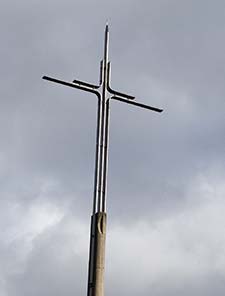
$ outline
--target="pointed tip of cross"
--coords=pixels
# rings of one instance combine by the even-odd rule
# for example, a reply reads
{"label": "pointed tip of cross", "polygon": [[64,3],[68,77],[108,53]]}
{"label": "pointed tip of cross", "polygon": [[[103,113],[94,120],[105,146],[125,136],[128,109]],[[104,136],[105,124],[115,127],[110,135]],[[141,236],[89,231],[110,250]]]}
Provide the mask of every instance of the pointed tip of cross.
{"label": "pointed tip of cross", "polygon": [[108,31],[109,31],[109,24],[107,19],[106,24],[105,30]]}

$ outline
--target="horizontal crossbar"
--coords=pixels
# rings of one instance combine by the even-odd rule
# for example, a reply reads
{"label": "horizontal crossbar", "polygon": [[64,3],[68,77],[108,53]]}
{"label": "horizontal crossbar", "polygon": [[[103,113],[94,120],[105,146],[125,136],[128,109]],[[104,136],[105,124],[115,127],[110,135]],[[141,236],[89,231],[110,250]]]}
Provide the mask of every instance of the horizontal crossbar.
{"label": "horizontal crossbar", "polygon": [[125,103],[126,103],[137,106],[142,108],[149,109],[149,110],[161,113],[164,110],[162,109],[156,108],[151,106],[136,102],[128,100],[115,96],[114,96],[111,98]]}
{"label": "horizontal crossbar", "polygon": [[100,93],[96,90],[93,89],[86,86],[81,86],[81,85],[69,82],[68,82],[54,78],[48,76],[44,76],[42,77],[45,81],[46,80],[57,83],[67,86],[74,88],[75,88],[89,92],[96,94],[99,98],[100,97]]}
{"label": "horizontal crossbar", "polygon": [[136,99],[135,98],[134,96],[128,95],[124,93],[112,90],[109,86],[108,89],[108,90],[112,95],[122,97],[125,99],[132,100]]}
{"label": "horizontal crossbar", "polygon": [[76,83],[82,86],[86,86],[94,89],[98,89],[99,87],[100,86],[89,84],[89,83],[77,80],[73,80],[73,83]]}

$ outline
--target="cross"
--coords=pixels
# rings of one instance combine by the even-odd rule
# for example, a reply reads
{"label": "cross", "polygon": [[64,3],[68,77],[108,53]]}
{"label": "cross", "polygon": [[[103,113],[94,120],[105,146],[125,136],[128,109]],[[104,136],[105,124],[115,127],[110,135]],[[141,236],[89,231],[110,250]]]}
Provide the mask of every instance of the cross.
{"label": "cross", "polygon": [[98,98],[97,117],[96,144],[95,166],[94,181],[93,211],[91,218],[90,243],[89,258],[88,279],[87,296],[104,296],[104,277],[105,255],[106,223],[106,199],[107,179],[108,157],[109,129],[110,103],[112,99],[156,112],[161,112],[164,110],[153,107],[134,101],[135,97],[112,89],[110,85],[110,63],[108,59],[109,43],[109,28],[107,23],[105,30],[104,47],[104,57],[100,64],[100,80],[99,85],[95,85],[78,80],[73,80],[73,82],[69,82],[46,76],[41,77],[46,80],[95,94]]}

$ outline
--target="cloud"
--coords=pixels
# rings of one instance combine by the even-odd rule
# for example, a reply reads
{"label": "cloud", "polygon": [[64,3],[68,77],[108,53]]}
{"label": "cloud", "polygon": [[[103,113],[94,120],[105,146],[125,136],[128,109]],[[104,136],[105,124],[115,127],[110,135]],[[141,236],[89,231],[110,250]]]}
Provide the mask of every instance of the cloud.
{"label": "cloud", "polygon": [[[225,260],[223,247],[225,242],[223,227],[224,223],[223,213],[225,209],[225,204],[223,198],[225,190],[222,176],[210,170],[207,174],[197,176],[189,186],[186,198],[186,206],[176,210],[172,215],[152,219],[151,214],[142,218],[135,216],[129,224],[108,217],[108,227],[106,260],[106,292],[110,295],[134,294],[145,295],[148,291],[152,291],[158,295],[163,295],[167,290],[169,295],[178,292],[183,292],[185,296],[190,293],[203,295],[214,289],[218,291],[218,295],[222,295],[225,272]],[[25,295],[42,293],[44,295],[55,293],[59,295],[65,290],[70,296],[75,290],[85,294],[86,288],[88,241],[88,221],[81,220],[74,217],[74,211],[70,211],[70,207],[58,208],[53,204],[44,203],[42,197],[26,211],[11,208],[12,216],[21,223],[16,227],[17,233],[15,234],[15,223],[8,229],[5,241],[8,257],[1,252],[5,262],[6,271],[4,275],[8,295]],[[44,184],[43,189],[46,200],[52,184]],[[219,168],[215,169],[219,174]]]}
{"label": "cloud", "polygon": [[[110,258],[107,265],[108,272],[107,277],[107,293],[112,296],[114,292],[118,295],[128,294],[135,295],[145,295],[150,291],[157,295],[165,295],[166,291],[171,295],[179,291],[187,295],[193,294],[210,295],[209,291],[213,289],[218,291],[218,296],[223,294],[218,290],[224,286],[221,281],[225,279],[225,258],[224,250],[225,238],[223,229],[224,221],[223,213],[225,209],[225,203],[223,198],[225,190],[222,180],[216,180],[216,184],[211,184],[204,178],[200,177],[196,179],[196,186],[190,187],[189,198],[193,204],[172,216],[156,221],[141,219],[137,220],[131,225],[126,226],[117,224],[111,228],[107,242],[108,250],[107,254]],[[195,198],[201,201],[196,204]]]}
{"label": "cloud", "polygon": [[99,75],[99,62],[102,56],[104,26],[107,18],[110,25],[110,59],[112,63],[112,87],[133,94],[142,102],[165,109],[161,115],[113,102],[111,106],[111,119],[107,208],[108,212],[107,263],[107,295],[142,295],[152,293],[156,295],[224,295],[224,236],[222,232],[224,204],[224,113],[224,1],[122,1],[28,1],[24,0],[16,3],[5,2],[0,12],[1,51],[0,128],[0,196],[2,237],[0,241],[0,294],[4,296],[25,295],[70,295],[86,293],[89,222],[92,205],[96,112],[96,100],[93,96],[45,82],[40,78],[45,74],[71,81],[75,78],[97,83]]}

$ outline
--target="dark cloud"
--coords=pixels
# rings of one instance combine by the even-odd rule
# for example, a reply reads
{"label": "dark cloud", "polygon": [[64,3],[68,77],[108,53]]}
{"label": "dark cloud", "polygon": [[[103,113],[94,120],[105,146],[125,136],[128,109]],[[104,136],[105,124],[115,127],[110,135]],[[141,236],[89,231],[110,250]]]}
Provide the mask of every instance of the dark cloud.
{"label": "dark cloud", "polygon": [[24,0],[17,3],[6,2],[0,10],[1,58],[0,161],[0,203],[2,211],[0,221],[3,232],[0,247],[0,256],[2,264],[0,271],[0,292],[2,296],[27,295],[39,295],[84,294],[86,287],[88,240],[88,227],[93,191],[93,176],[95,144],[96,97],[40,80],[46,74],[71,81],[75,78],[97,83],[99,75],[99,62],[102,57],[104,24],[108,19],[110,26],[110,58],[112,62],[112,84],[114,88],[134,94],[141,102],[164,108],[165,112],[159,115],[114,102],[111,106],[111,119],[108,197],[107,204],[109,216],[108,223],[106,289],[108,295],[145,295],[151,292],[155,295],[224,295],[224,235],[222,230],[224,202],[224,130],[225,89],[224,84],[224,1],[121,1],[31,1]]}

